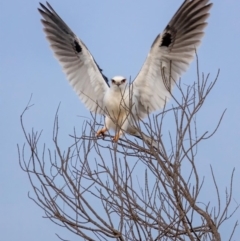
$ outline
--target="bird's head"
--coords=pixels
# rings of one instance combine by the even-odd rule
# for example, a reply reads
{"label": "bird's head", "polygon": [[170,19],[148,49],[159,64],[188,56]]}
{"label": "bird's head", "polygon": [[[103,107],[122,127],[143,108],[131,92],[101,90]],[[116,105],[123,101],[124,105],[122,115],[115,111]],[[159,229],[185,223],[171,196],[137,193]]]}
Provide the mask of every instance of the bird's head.
{"label": "bird's head", "polygon": [[111,81],[111,88],[113,88],[115,90],[124,90],[126,88],[127,82],[126,78],[121,76],[116,76],[112,78]]}

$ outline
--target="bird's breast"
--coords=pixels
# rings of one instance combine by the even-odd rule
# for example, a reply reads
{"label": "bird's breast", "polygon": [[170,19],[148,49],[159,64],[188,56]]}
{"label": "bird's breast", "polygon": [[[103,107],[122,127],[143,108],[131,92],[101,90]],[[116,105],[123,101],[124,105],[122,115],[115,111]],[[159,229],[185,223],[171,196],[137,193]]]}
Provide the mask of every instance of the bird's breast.
{"label": "bird's breast", "polygon": [[126,94],[123,95],[121,92],[111,91],[111,90],[107,92],[104,99],[104,104],[107,117],[108,116],[117,120],[118,123],[120,119],[121,120],[122,120],[127,117],[126,116],[129,111],[128,110],[129,106],[129,102]]}

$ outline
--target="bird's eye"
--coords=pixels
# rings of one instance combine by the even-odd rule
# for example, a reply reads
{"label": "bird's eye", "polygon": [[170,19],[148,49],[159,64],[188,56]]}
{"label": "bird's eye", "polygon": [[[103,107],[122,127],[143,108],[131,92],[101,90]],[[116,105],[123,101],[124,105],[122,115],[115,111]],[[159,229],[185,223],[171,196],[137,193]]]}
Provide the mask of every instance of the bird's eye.
{"label": "bird's eye", "polygon": [[124,79],[120,82],[123,83],[127,82],[126,81],[126,79]]}
{"label": "bird's eye", "polygon": [[115,83],[115,81],[116,80],[112,79],[112,83]]}

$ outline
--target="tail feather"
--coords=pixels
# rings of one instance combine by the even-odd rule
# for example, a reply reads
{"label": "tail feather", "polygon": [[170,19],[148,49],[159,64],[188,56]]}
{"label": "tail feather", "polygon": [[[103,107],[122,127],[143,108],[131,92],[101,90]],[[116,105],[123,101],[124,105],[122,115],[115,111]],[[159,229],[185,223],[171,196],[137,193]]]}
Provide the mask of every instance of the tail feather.
{"label": "tail feather", "polygon": [[150,137],[143,133],[138,133],[140,132],[136,131],[133,133],[129,133],[132,135],[144,141],[146,144],[158,149],[158,142]]}

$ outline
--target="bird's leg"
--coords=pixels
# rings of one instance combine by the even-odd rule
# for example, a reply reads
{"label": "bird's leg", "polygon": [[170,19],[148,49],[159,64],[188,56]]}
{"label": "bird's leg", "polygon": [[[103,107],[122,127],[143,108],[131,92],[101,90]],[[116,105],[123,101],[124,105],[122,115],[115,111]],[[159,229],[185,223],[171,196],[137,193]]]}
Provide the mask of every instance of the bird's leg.
{"label": "bird's leg", "polygon": [[120,136],[121,135],[117,134],[113,137],[112,141],[114,142],[118,142]]}
{"label": "bird's leg", "polygon": [[104,138],[105,133],[107,130],[107,128],[105,127],[97,131],[96,136],[98,137],[102,135]]}
{"label": "bird's leg", "polygon": [[120,132],[116,132],[115,136],[114,136],[112,141],[114,142],[118,142],[119,139],[122,134],[122,131],[118,131]]}

